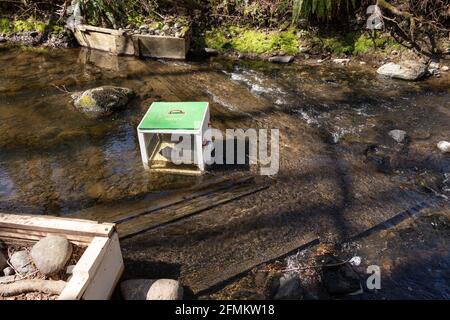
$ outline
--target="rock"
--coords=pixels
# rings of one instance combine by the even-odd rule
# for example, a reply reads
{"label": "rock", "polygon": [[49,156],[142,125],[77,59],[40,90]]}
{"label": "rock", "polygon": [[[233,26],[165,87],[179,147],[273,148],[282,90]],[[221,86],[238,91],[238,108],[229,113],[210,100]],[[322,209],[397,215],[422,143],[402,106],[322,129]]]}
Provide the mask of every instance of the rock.
{"label": "rock", "polygon": [[7,41],[6,37],[0,36],[0,43],[2,43],[7,42]]}
{"label": "rock", "polygon": [[440,64],[436,62],[430,62],[429,67],[429,68],[436,69],[440,69]]}
{"label": "rock", "polygon": [[440,69],[445,72],[446,72],[450,70],[450,68],[448,66],[444,66]]}
{"label": "rock", "polygon": [[279,286],[277,291],[273,299],[280,300],[297,300],[302,298],[303,292],[300,281],[298,277],[293,275],[283,275],[279,280]]}
{"label": "rock", "polygon": [[302,45],[300,46],[299,47],[299,53],[303,53],[306,54],[310,52],[310,48],[308,46],[304,46]]}
{"label": "rock", "polygon": [[157,280],[149,279],[133,279],[124,281],[120,284],[120,288],[122,296],[125,300],[178,300],[182,299],[183,295],[183,289],[179,282],[175,280],[167,279],[161,279]]}
{"label": "rock", "polygon": [[3,269],[8,266],[7,261],[7,259],[1,251],[0,254],[0,270]]}
{"label": "rock", "polygon": [[361,259],[362,261],[361,257],[357,256],[353,256],[355,257],[352,257],[349,261],[350,264],[354,266],[359,266],[361,263]]}
{"label": "rock", "polygon": [[140,31],[144,30],[148,30],[149,28],[149,26],[145,24],[144,24],[140,26],[139,25],[139,29]]}
{"label": "rock", "polygon": [[405,131],[396,129],[395,130],[391,130],[389,133],[389,136],[395,140],[396,142],[401,143],[405,140],[407,133]]}
{"label": "rock", "polygon": [[113,112],[122,108],[126,105],[134,94],[131,89],[111,86],[103,86],[72,94],[72,98],[74,102],[75,107],[90,117],[96,118],[109,115]]}
{"label": "rock", "polygon": [[18,251],[14,253],[11,257],[10,262],[14,269],[22,275],[25,275],[36,271],[36,269],[27,251],[23,250],[24,251]]}
{"label": "rock", "polygon": [[71,265],[67,266],[66,270],[66,274],[73,274],[73,270],[75,267],[75,265]]}
{"label": "rock", "polygon": [[450,153],[450,142],[446,141],[442,141],[438,142],[437,146],[440,151],[444,153]]}
{"label": "rock", "polygon": [[209,55],[212,56],[217,56],[219,54],[218,50],[211,48],[204,48],[204,52]]}
{"label": "rock", "polygon": [[408,61],[403,61],[398,64],[394,63],[388,63],[382,66],[377,70],[378,74],[394,78],[406,80],[417,80],[424,76],[427,71],[427,67],[422,63],[410,60],[406,60]]}
{"label": "rock", "polygon": [[13,268],[9,267],[7,267],[3,269],[3,272],[4,276],[9,276],[14,275],[15,272]]}
{"label": "rock", "polygon": [[333,59],[332,61],[337,64],[345,65],[349,63],[350,61],[351,60],[347,58],[345,59]]}
{"label": "rock", "polygon": [[365,65],[368,64],[364,61],[360,61],[359,64],[361,65]]}
{"label": "rock", "polygon": [[269,62],[276,63],[291,63],[294,59],[294,57],[292,56],[274,56],[272,57],[268,58]]}
{"label": "rock", "polygon": [[120,285],[120,289],[122,296],[124,300],[146,300],[148,292],[151,286],[156,280],[148,279],[134,279],[122,281]]}
{"label": "rock", "polygon": [[183,297],[183,288],[178,281],[171,279],[159,279],[152,284],[146,296],[146,300],[181,300]]}
{"label": "rock", "polygon": [[429,74],[435,76],[439,76],[440,74],[440,70],[439,72],[440,67],[439,63],[435,62],[430,62],[430,64],[428,66],[428,72]]}
{"label": "rock", "polygon": [[33,246],[30,252],[31,257],[38,270],[45,275],[50,275],[55,273],[63,269],[68,261],[72,254],[72,246],[68,240],[64,237],[51,235],[41,239]]}
{"label": "rock", "polygon": [[[322,270],[322,281],[325,288],[329,294],[334,295],[348,294],[356,292],[361,290],[360,278],[359,277],[352,268],[349,263],[345,263],[347,264],[333,267],[327,267]],[[339,262],[336,258],[327,258],[324,264],[327,265],[331,264],[335,264]]]}

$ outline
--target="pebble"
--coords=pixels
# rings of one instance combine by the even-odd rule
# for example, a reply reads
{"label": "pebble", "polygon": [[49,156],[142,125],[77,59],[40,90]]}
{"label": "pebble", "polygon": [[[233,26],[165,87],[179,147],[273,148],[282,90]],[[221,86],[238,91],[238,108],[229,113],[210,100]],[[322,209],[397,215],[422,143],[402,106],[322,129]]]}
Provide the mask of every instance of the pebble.
{"label": "pebble", "polygon": [[269,58],[269,62],[276,63],[291,63],[294,59],[294,57],[292,56],[274,56]]}
{"label": "pebble", "polygon": [[332,61],[337,64],[345,65],[349,63],[350,61],[350,59],[346,58],[344,59],[333,59]]}
{"label": "pebble", "polygon": [[450,70],[450,68],[448,66],[444,66],[440,69],[445,72],[446,72]]}
{"label": "pebble", "polygon": [[444,153],[450,153],[450,142],[446,141],[442,141],[438,142],[437,146],[440,151]]}
{"label": "pebble", "polygon": [[30,254],[32,259],[39,271],[45,275],[53,274],[63,269],[72,254],[72,246],[68,240],[64,237],[58,236],[48,236],[38,241],[31,249]]}
{"label": "pebble", "polygon": [[302,53],[308,53],[310,52],[310,48],[307,46],[299,46],[299,52]]}
{"label": "pebble", "polygon": [[3,272],[4,276],[9,276],[14,275],[15,272],[13,268],[9,267],[7,267],[3,269]]}
{"label": "pebble", "polygon": [[407,133],[405,131],[396,129],[395,130],[391,130],[389,133],[389,136],[396,141],[396,142],[401,143],[405,140]]}
{"label": "pebble", "polygon": [[36,271],[36,269],[32,262],[32,261],[27,251],[23,250],[22,251],[18,251],[14,253],[11,257],[10,262],[14,269],[18,271],[21,275],[25,275]]}

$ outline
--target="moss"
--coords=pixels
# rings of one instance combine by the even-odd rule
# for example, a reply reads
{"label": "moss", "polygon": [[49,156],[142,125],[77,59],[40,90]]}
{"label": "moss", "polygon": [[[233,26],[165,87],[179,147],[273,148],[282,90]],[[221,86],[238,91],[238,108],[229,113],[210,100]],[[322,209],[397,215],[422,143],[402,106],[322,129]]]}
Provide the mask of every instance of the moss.
{"label": "moss", "polygon": [[97,103],[93,98],[87,95],[82,95],[77,102],[78,105],[82,108],[87,108],[87,109],[95,107]]}
{"label": "moss", "polygon": [[278,51],[282,51],[289,54],[294,54],[298,52],[298,48],[299,40],[295,29],[291,29],[283,32],[270,32],[234,26],[224,27],[220,29],[216,28],[205,33],[205,44],[209,47],[222,51],[234,50],[245,53],[256,53],[254,54],[270,53]]}
{"label": "moss", "polygon": [[49,24],[43,23],[45,22],[35,20],[33,17],[30,17],[26,20],[17,20],[13,21],[13,29],[15,32],[20,31],[34,31],[43,32],[47,29],[48,25]]}
{"label": "moss", "polygon": [[23,31],[33,31],[42,32],[49,31],[55,33],[60,33],[64,31],[64,26],[60,24],[57,20],[52,19],[47,22],[37,20],[33,17],[29,17],[28,19],[24,20],[11,20],[4,18],[0,19],[0,33],[9,34],[16,32]]}
{"label": "moss", "polygon": [[9,20],[5,18],[1,18],[0,21],[0,33],[9,34],[11,31],[11,27],[10,22]]}
{"label": "moss", "polygon": [[401,46],[397,43],[396,43],[394,39],[387,35],[382,35],[374,37],[371,37],[365,33],[357,32],[351,32],[344,35],[335,35],[323,37],[319,36],[312,38],[311,41],[315,46],[320,46],[329,51],[335,54],[348,54],[357,55],[377,51],[383,52],[384,51],[395,49],[399,50]]}

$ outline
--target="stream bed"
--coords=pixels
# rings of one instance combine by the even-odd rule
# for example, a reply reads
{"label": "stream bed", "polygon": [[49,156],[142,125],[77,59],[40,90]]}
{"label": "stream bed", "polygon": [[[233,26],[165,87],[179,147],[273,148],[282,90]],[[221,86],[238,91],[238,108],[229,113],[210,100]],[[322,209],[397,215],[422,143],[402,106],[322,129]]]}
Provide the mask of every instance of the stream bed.
{"label": "stream bed", "polygon": [[[450,139],[450,75],[446,73],[423,81],[409,82],[380,78],[372,66],[355,64],[344,66],[307,60],[287,65],[276,65],[261,61],[231,60],[219,58],[198,62],[143,60],[81,49],[47,51],[0,47],[0,212],[76,216],[88,210],[99,220],[110,221],[104,212],[115,209],[118,203],[131,210],[137,203],[150,202],[182,190],[195,190],[219,177],[257,176],[259,171],[246,167],[212,168],[208,174],[198,177],[149,173],[143,170],[136,133],[137,125],[152,101],[209,101],[213,126],[222,130],[229,128],[275,128],[280,130],[280,170],[274,177],[257,177],[267,188],[125,239],[121,241],[127,271],[124,277],[178,277],[194,295],[207,291],[206,296],[223,293],[222,298],[242,297],[243,288],[239,286],[231,293],[209,289],[227,279],[225,275],[239,274],[279,255],[297,254],[298,248],[317,240],[321,242],[346,242],[358,235],[367,240],[359,247],[359,255],[383,266],[386,237],[364,238],[364,232],[400,215],[406,210],[428,210],[445,227],[425,228],[418,222],[414,226],[427,244],[417,249],[414,236],[392,237],[391,241],[404,241],[403,246],[389,246],[389,256],[403,256],[398,273],[390,263],[386,274],[403,276],[390,277],[384,298],[448,298],[450,285],[449,232],[448,228],[450,187],[450,156],[441,154],[436,147],[438,141]],[[137,96],[123,111],[101,120],[88,119],[71,105],[70,93],[101,85],[116,85],[133,89]],[[407,131],[407,139],[399,144],[387,135],[393,128]],[[430,255],[415,255],[433,249],[433,263],[428,263]],[[364,252],[364,245],[373,247],[377,250]],[[432,277],[438,285],[425,286]]]}

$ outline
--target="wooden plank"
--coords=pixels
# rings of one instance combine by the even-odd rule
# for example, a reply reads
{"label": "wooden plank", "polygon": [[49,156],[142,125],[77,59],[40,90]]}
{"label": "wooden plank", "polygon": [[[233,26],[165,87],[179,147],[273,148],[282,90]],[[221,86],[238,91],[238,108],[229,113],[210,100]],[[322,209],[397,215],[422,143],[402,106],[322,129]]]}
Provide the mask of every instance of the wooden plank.
{"label": "wooden plank", "polygon": [[84,221],[76,219],[46,216],[28,215],[20,215],[0,213],[0,229],[4,228],[26,230],[32,230],[38,232],[53,232],[64,233],[68,235],[91,236],[93,237],[98,236],[103,236],[107,237],[111,235],[114,230],[114,224],[106,223],[100,224],[94,221]]}
{"label": "wooden plank", "polygon": [[209,179],[199,186],[197,186],[179,191],[159,194],[155,197],[136,200],[130,200],[117,203],[112,207],[108,205],[97,205],[71,214],[70,217],[78,217],[103,221],[118,222],[144,214],[156,211],[194,198],[206,194],[216,191],[225,187],[229,187],[234,183],[239,183],[240,180],[233,180],[222,177],[207,178]]}
{"label": "wooden plank", "polygon": [[210,270],[206,273],[202,273],[198,276],[191,277],[187,277],[190,284],[190,287],[194,294],[198,294],[221,284],[232,278],[245,273],[258,266],[264,263],[268,263],[287,256],[292,253],[296,252],[296,251],[318,243],[318,240],[315,234],[311,233],[307,233],[302,237],[289,242],[284,247],[265,248],[264,255],[256,259],[240,261],[234,263],[221,265],[219,270]]}
{"label": "wooden plank", "polygon": [[88,285],[82,297],[83,300],[101,300],[110,299],[111,296],[124,270],[124,265],[120,248],[118,234],[114,233],[109,243],[104,256],[96,271],[94,276],[90,277],[91,281],[89,281]]}
{"label": "wooden plank", "polygon": [[58,300],[79,300],[88,286],[92,276],[94,275],[104,256],[107,251],[110,238],[104,237],[95,237],[83,254],[73,270],[73,275],[71,279],[64,289],[60,296],[59,295]]}
{"label": "wooden plank", "polygon": [[92,236],[85,236],[69,234],[64,232],[58,232],[57,230],[50,232],[45,232],[32,230],[28,229],[8,228],[0,227],[0,238],[5,237],[15,237],[13,238],[35,241],[41,240],[40,239],[49,235],[57,235],[62,236],[66,238],[70,241],[74,243],[81,244],[85,245],[90,243],[92,239]]}
{"label": "wooden plank", "polygon": [[177,221],[181,219],[186,218],[217,206],[253,193],[258,192],[267,188],[267,185],[254,186],[253,184],[245,185],[239,185],[213,193],[208,193],[200,197],[193,198],[191,201],[185,201],[176,206],[171,206],[155,212],[152,212],[129,219],[124,219],[117,224],[117,228],[120,238],[125,238]]}
{"label": "wooden plank", "polygon": [[124,32],[122,30],[118,30],[107,28],[98,27],[89,25],[80,25],[76,27],[82,31],[92,31],[114,35],[123,35]]}

